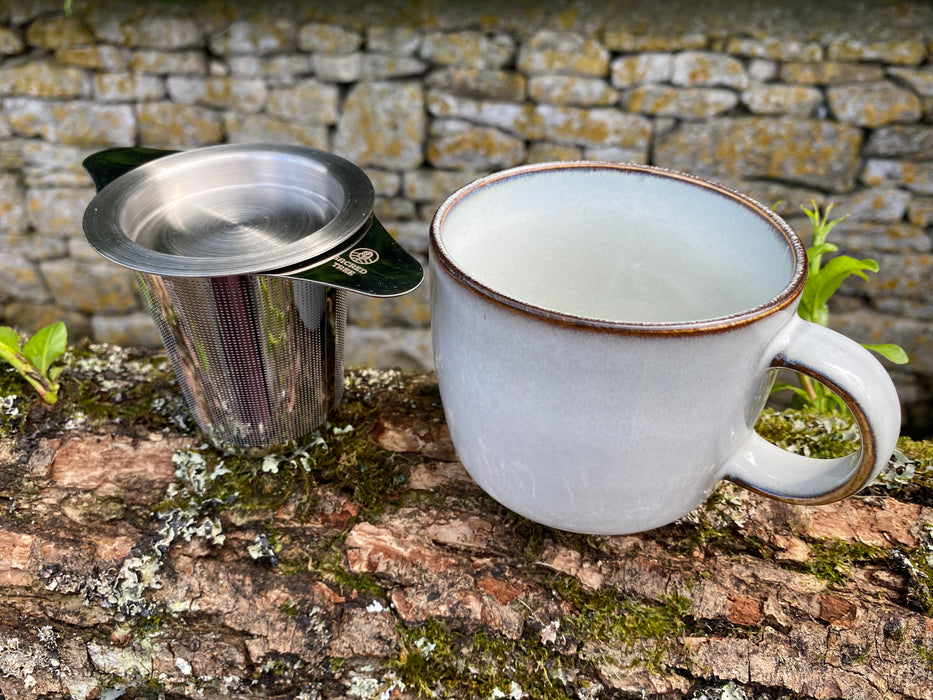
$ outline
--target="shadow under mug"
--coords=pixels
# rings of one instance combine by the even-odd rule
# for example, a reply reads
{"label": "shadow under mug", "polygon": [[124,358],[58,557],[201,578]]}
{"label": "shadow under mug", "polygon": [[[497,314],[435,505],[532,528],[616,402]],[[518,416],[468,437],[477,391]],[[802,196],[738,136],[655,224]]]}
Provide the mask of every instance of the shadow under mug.
{"label": "shadow under mug", "polygon": [[[701,504],[723,478],[777,499],[806,504],[829,503],[859,491],[881,471],[895,447],[900,425],[899,400],[887,372],[869,352],[843,335],[800,319],[796,313],[806,276],[806,253],[798,237],[776,214],[746,197],[700,178],[644,166],[576,162],[527,165],[488,176],[458,190],[440,207],[431,225],[432,335],[441,398],[455,448],[468,473],[497,501],[529,519],[561,529],[594,534],[626,534],[671,523]],[[753,429],[772,387],[775,367],[806,373],[834,390],[851,410],[861,435],[860,451],[838,459],[818,460],[786,452],[761,438]]]}

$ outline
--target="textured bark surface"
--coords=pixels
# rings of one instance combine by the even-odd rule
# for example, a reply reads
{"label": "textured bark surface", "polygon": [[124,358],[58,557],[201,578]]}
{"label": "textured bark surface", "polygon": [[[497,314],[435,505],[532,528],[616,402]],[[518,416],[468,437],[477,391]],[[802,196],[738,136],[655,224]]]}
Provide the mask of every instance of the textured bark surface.
{"label": "textured bark surface", "polygon": [[[433,377],[361,372],[351,375],[347,399],[317,445],[287,456],[259,459],[222,456],[184,427],[169,377],[145,376],[164,400],[131,419],[125,408],[132,392],[111,383],[78,383],[75,372],[65,389],[95,401],[99,413],[75,424],[68,401],[51,412],[19,400],[27,415],[6,431],[0,446],[0,697],[333,698],[495,697],[558,698],[933,698],[933,533],[929,492],[905,478],[831,506],[791,507],[725,485],[700,509],[678,523],[643,534],[615,538],[574,535],[538,526],[507,511],[482,493],[455,459]],[[919,475],[930,467],[920,459],[907,465]]]}

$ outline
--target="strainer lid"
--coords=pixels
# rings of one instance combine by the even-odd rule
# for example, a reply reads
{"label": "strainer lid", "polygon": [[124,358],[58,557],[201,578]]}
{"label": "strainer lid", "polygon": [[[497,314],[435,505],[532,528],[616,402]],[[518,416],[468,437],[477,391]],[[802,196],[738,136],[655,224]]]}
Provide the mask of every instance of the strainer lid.
{"label": "strainer lid", "polygon": [[233,144],[196,149],[162,157],[140,166],[114,180],[97,194],[85,211],[83,229],[90,245],[107,259],[138,271],[167,276],[215,276],[258,273],[292,267],[332,255],[357,235],[370,218],[374,197],[372,182],[356,165],[331,153],[297,146],[260,144]]}

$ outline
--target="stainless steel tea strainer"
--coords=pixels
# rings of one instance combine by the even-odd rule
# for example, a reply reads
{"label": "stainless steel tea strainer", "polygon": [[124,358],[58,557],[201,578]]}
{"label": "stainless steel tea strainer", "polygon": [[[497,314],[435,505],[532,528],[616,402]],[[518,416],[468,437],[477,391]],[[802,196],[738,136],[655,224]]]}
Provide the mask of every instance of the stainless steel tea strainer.
{"label": "stainless steel tea strainer", "polygon": [[416,288],[424,277],[421,265],[397,244],[371,213],[375,194],[368,178],[356,165],[327,152],[285,145],[252,144],[215,146],[183,152],[130,148],[110,149],[90,156],[84,163],[99,190],[84,215],[84,232],[90,244],[104,257],[136,271],[142,294],[154,319],[188,405],[199,427],[217,445],[227,449],[268,452],[299,442],[323,423],[326,413],[341,400],[343,385],[343,352],[348,290],[376,297],[398,296]]}

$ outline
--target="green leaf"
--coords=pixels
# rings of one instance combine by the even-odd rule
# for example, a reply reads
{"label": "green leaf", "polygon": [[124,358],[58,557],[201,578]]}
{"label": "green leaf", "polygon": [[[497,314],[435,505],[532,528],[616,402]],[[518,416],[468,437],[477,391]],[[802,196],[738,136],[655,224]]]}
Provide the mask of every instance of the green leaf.
{"label": "green leaf", "polygon": [[878,265],[876,261],[869,259],[858,260],[848,256],[842,255],[832,259],[817,273],[809,276],[805,284],[801,300],[801,305],[808,315],[804,317],[810,320],[826,305],[829,299],[849,276],[856,275],[868,281],[865,271],[878,272]]}
{"label": "green leaf", "polygon": [[17,354],[20,350],[20,337],[17,331],[10,327],[5,326],[0,328],[0,346],[9,349],[10,353]]}
{"label": "green leaf", "polygon": [[815,258],[824,254],[834,252],[839,249],[836,245],[829,243],[821,243],[821,244],[813,246],[807,249],[808,262],[812,263]]}
{"label": "green leaf", "polygon": [[55,359],[65,352],[67,348],[67,331],[64,322],[56,322],[36,332],[23,347],[23,355],[42,375],[46,375],[51,364]]}
{"label": "green leaf", "polygon": [[862,346],[869,350],[877,353],[886,359],[896,364],[908,364],[909,358],[905,350],[897,344],[865,344]]}

